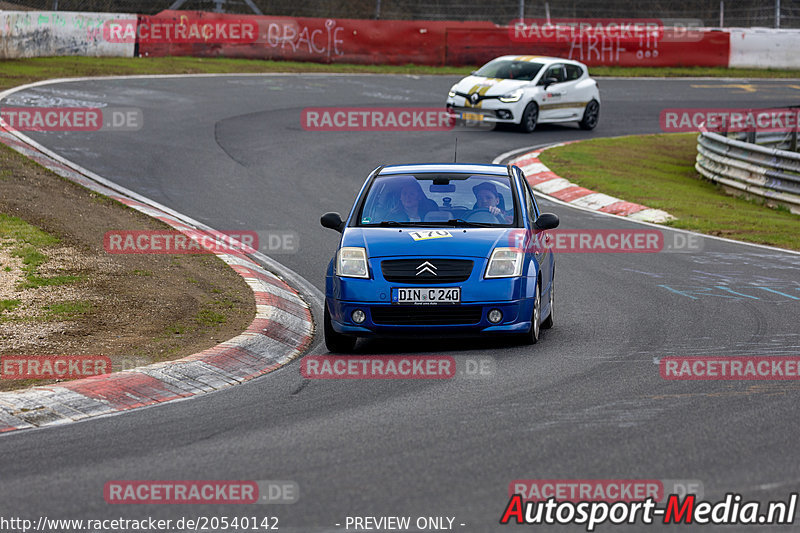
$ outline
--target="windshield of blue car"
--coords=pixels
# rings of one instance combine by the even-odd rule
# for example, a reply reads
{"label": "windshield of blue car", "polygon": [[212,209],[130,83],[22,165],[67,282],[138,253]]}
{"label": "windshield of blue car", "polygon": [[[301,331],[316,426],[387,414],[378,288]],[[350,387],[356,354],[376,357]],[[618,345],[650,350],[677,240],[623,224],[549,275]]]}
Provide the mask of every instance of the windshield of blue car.
{"label": "windshield of blue car", "polygon": [[513,225],[516,220],[514,208],[516,204],[509,176],[456,174],[426,174],[376,176],[367,192],[357,219],[359,226],[485,227]]}
{"label": "windshield of blue car", "polygon": [[508,79],[513,79],[527,81],[532,81],[544,65],[543,64],[534,62],[503,59],[498,59],[488,63],[475,72],[475,75],[489,78]]}

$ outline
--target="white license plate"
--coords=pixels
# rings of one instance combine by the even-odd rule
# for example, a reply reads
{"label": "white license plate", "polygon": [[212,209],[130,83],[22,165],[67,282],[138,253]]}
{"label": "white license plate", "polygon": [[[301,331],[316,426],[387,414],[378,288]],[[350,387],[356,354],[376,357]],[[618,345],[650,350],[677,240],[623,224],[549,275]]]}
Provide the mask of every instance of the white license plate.
{"label": "white license plate", "polygon": [[423,304],[454,303],[460,303],[461,287],[418,287],[416,288],[392,288],[392,302],[400,304],[404,303]]}

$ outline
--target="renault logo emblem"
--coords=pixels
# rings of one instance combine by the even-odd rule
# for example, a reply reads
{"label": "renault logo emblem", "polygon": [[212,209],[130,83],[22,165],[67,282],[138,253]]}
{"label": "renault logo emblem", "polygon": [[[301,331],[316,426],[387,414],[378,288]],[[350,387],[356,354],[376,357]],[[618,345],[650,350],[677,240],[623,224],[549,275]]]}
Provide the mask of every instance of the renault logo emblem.
{"label": "renault logo emblem", "polygon": [[470,101],[474,104],[475,104],[479,101],[480,97],[478,93],[472,93],[470,96]]}
{"label": "renault logo emblem", "polygon": [[434,271],[438,269],[434,265],[427,261],[421,264],[416,268],[417,272],[416,275],[418,276],[426,271],[433,276],[437,276],[437,273]]}

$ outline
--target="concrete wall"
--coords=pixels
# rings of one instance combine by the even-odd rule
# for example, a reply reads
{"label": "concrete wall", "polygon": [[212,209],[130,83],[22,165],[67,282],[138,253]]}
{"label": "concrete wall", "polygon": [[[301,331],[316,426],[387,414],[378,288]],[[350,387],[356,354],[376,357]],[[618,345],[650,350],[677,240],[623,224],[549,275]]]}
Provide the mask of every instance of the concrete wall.
{"label": "concrete wall", "polygon": [[6,59],[15,58],[53,56],[105,56],[132,57],[134,52],[134,43],[111,43],[103,37],[103,25],[110,20],[131,19],[136,21],[136,15],[72,12],[0,11],[0,58]]}

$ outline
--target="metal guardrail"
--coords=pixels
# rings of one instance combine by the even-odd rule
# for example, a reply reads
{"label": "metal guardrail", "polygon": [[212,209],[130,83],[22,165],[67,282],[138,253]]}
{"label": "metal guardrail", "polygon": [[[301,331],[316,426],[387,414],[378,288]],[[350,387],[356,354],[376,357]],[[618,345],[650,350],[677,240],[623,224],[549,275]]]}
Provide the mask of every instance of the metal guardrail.
{"label": "metal guardrail", "polygon": [[[764,198],[767,204],[786,206],[792,213],[800,214],[800,153],[780,149],[742,141],[711,132],[704,131],[698,136],[697,153],[695,168],[700,174],[737,194],[743,194]],[[779,139],[778,135],[773,134],[764,141],[782,146],[793,141],[790,133],[786,139]],[[795,147],[797,142],[795,134],[794,139]],[[787,133],[779,135],[786,138]]]}

